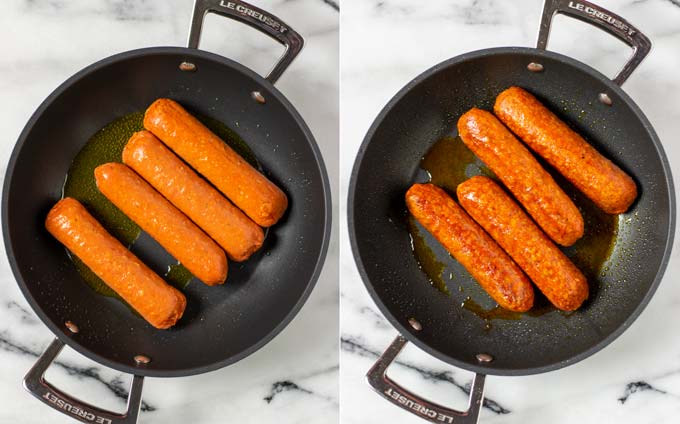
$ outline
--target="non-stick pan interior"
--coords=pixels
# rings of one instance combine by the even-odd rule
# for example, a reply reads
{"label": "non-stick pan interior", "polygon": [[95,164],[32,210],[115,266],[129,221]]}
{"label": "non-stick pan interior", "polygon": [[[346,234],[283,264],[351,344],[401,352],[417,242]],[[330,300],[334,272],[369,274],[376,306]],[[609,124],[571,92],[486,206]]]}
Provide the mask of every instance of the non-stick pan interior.
{"label": "non-stick pan interior", "polygon": [[[236,63],[209,53],[181,48],[157,48],[128,52],[99,62],[70,79],[45,101],[28,124],[21,136],[9,166],[3,201],[3,230],[10,261],[21,288],[34,309],[53,331],[81,352],[105,364],[127,372],[157,376],[175,376],[203,372],[229,364],[249,354],[268,341],[288,323],[303,304],[318,276],[325,255],[329,233],[329,189],[324,166],[311,134],[298,114],[280,93],[262,78]],[[144,109],[159,96],[173,98],[195,112],[220,120],[238,133],[255,153],[267,176],[285,191],[290,201],[289,209],[281,221],[270,230],[262,250],[242,265],[231,261],[227,284],[211,288],[194,279],[184,291],[188,300],[186,312],[176,327],[165,331],[155,329],[117,300],[99,295],[86,285],[67,256],[65,249],[45,231],[44,222],[47,211],[60,198],[65,175],[74,157],[92,135],[115,118]],[[140,368],[134,365],[133,357],[139,354],[150,356],[152,362]],[[81,329],[77,335],[65,332],[64,323],[69,319]],[[196,72],[180,71],[179,64],[187,59],[197,66]],[[251,98],[252,90],[259,90],[267,100],[264,105]],[[161,256],[167,255],[160,248],[147,254]]]}
{"label": "non-stick pan interior", "polygon": [[[454,365],[475,371],[494,374],[524,374],[542,372],[568,365],[600,349],[628,327],[646,304],[656,288],[670,253],[674,222],[674,201],[670,170],[659,142],[648,121],[627,95],[597,71],[561,55],[524,48],[503,48],[470,53],[438,65],[413,81],[392,100],[376,120],[360,150],[352,176],[349,201],[350,234],[357,264],[369,291],[382,311],[400,331],[426,351]],[[404,193],[417,176],[420,160],[436,140],[453,133],[458,117],[473,106],[491,110],[497,93],[513,84],[526,88],[584,136],[600,151],[633,176],[640,190],[640,196],[630,211],[619,218],[619,234],[605,273],[590,278],[591,296],[582,309],[568,315],[555,310],[539,316],[524,315],[520,320],[485,320],[460,305],[468,295],[490,309],[493,304],[466,271],[449,257],[446,265],[453,273],[449,296],[433,288],[412,254],[405,212]],[[475,355],[480,353],[490,353],[495,359],[487,365],[478,364]],[[526,69],[530,61],[544,64],[544,71],[537,74]],[[598,93],[607,93],[614,103],[608,106],[598,101]],[[410,317],[422,323],[422,331],[416,331],[407,323]]]}

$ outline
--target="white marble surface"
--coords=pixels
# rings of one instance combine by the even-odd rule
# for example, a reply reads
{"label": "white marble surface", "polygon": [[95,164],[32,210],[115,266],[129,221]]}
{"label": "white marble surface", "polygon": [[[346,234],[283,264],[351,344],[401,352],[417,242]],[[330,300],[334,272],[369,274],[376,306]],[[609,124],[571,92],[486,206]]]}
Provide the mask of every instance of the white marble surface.
{"label": "white marble surface", "polygon": [[[346,230],[346,196],[351,168],[357,149],[374,118],[387,101],[406,83],[432,65],[467,51],[496,46],[534,46],[542,4],[541,0],[514,1],[492,0],[430,0],[423,2],[408,0],[345,0],[342,5],[341,182],[341,334],[341,379],[342,423],[361,424],[380,422],[415,423],[423,421],[383,400],[367,386],[364,374],[397,333],[381,315],[365,290],[352,259]],[[680,318],[680,286],[676,283],[680,268],[680,250],[676,247],[663,282],[648,307],[631,328],[606,349],[586,360],[564,370],[528,377],[487,377],[486,395],[495,405],[483,409],[480,423],[677,423],[680,415],[680,337],[675,324]],[[595,0],[626,18],[652,38],[653,51],[624,87],[650,119],[662,141],[677,178],[680,173],[680,146],[677,142],[680,126],[680,5],[677,0]],[[460,387],[470,382],[471,374],[438,361],[409,345],[400,359],[404,362],[389,371],[407,387],[445,404],[464,408],[466,397]],[[623,45],[578,22],[559,17],[555,23],[549,48],[571,55],[612,76],[630,54]]]}
{"label": "white marble surface", "polygon": [[[235,423],[330,423],[338,421],[338,291],[337,287],[338,249],[336,220],[327,263],[316,288],[300,313],[285,330],[263,349],[233,366],[201,376],[171,379],[146,379],[143,398],[145,403],[139,422],[194,423],[230,422]],[[92,62],[118,52],[147,46],[166,45],[185,45],[192,6],[192,0],[9,0],[3,1],[0,16],[0,91],[3,100],[0,104],[0,160],[3,177],[9,155],[21,130],[33,111],[45,97],[65,79]],[[338,165],[338,13],[336,3],[322,0],[274,1],[251,0],[257,5],[276,13],[306,38],[306,48],[277,85],[297,108],[312,130],[326,160],[336,206]],[[30,310],[15,282],[3,251],[0,255],[0,423],[65,423],[71,420],[41,404],[21,388],[21,379],[53,336]],[[130,377],[103,367],[65,348],[59,359],[60,364],[51,368],[48,375],[56,384],[99,406],[122,411]],[[237,60],[261,73],[268,71],[281,51],[280,47],[255,31],[211,15],[206,21],[202,47]]]}

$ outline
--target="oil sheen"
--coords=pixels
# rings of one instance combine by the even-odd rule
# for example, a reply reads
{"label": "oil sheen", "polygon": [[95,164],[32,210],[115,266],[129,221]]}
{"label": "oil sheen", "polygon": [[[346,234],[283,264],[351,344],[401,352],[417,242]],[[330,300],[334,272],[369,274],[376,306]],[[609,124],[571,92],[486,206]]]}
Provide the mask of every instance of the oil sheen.
{"label": "oil sheen", "polygon": [[[552,172],[556,181],[572,199],[583,216],[585,225],[584,236],[572,246],[562,250],[584,274],[588,280],[592,291],[597,289],[598,280],[616,242],[618,227],[618,216],[604,213],[560,175]],[[448,136],[434,143],[422,159],[419,167],[429,175],[429,182],[442,187],[455,199],[457,185],[476,175],[484,175],[498,180],[490,169],[485,166],[465,145],[460,138]],[[434,288],[451,297],[445,274],[446,262],[456,260],[452,258],[438,258],[421,232],[425,230],[418,226],[409,214],[408,224],[413,254]],[[491,320],[517,320],[525,316],[538,316],[557,310],[538,292],[535,307],[526,313],[517,313],[505,310],[498,306],[489,309],[482,307],[480,303],[488,303],[486,299],[482,302],[467,296],[461,303],[461,307],[473,313],[487,323],[486,329],[491,329]],[[458,291],[476,292],[479,290],[468,290],[461,285]],[[560,313],[567,318],[571,313]],[[451,274],[449,281],[454,280]]]}
{"label": "oil sheen", "polygon": [[446,295],[450,295],[447,285],[443,278],[443,273],[445,269],[445,264],[438,259],[432,250],[428,245],[417,226],[415,218],[409,215],[408,218],[408,226],[411,239],[411,246],[421,268],[426,274],[431,284],[438,290]]}
{"label": "oil sheen", "polygon": [[[144,112],[136,112],[117,118],[93,135],[75,157],[67,174],[63,188],[63,197],[72,197],[80,201],[107,230],[127,247],[133,246],[141,231],[140,227],[126,216],[98,191],[93,171],[99,165],[110,162],[122,162],[122,152],[128,140],[135,132],[143,130],[143,122]],[[253,166],[260,169],[259,165],[252,151],[237,133],[218,120],[200,115],[193,114],[206,126],[223,140]],[[103,295],[119,298],[115,292],[111,289],[78,258],[69,252],[69,256],[86,283],[97,292]],[[194,277],[181,263],[168,264],[167,271],[164,275],[166,281],[178,288],[184,288]]]}
{"label": "oil sheen", "polygon": [[494,174],[485,166],[463,142],[459,137],[445,137],[434,144],[422,159],[420,167],[428,173],[430,178],[431,183],[443,188],[451,193],[455,193],[457,186],[471,177],[477,175],[484,175],[490,177],[495,178]]}

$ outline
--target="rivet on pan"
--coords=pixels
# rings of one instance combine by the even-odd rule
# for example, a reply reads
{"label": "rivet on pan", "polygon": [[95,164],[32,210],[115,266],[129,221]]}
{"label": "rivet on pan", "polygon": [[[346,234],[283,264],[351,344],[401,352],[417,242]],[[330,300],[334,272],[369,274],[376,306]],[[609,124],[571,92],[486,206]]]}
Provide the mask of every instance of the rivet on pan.
{"label": "rivet on pan", "polygon": [[183,61],[185,62],[180,63],[179,68],[181,71],[192,72],[196,71],[196,65],[190,62]]}
{"label": "rivet on pan", "polygon": [[408,321],[412,328],[417,331],[421,331],[422,330],[422,326],[420,322],[413,318],[410,318]]}
{"label": "rivet on pan", "polygon": [[612,101],[608,94],[604,93],[600,93],[598,96],[599,101],[604,104],[610,106],[612,105]]}
{"label": "rivet on pan", "polygon": [[147,364],[151,362],[151,360],[148,356],[142,355],[135,355],[134,358],[135,363],[139,365],[143,365]]}
{"label": "rivet on pan", "polygon": [[79,329],[77,325],[71,321],[67,321],[66,320],[65,325],[72,333],[79,333]]}
{"label": "rivet on pan", "polygon": [[533,62],[532,62],[527,65],[527,69],[532,72],[542,72],[544,69],[543,65],[539,63]]}
{"label": "rivet on pan", "polygon": [[493,356],[487,353],[480,353],[476,355],[476,357],[477,361],[481,363],[488,363],[494,360]]}
{"label": "rivet on pan", "polygon": [[252,98],[259,103],[262,104],[266,103],[266,100],[264,96],[258,91],[253,91],[251,94]]}

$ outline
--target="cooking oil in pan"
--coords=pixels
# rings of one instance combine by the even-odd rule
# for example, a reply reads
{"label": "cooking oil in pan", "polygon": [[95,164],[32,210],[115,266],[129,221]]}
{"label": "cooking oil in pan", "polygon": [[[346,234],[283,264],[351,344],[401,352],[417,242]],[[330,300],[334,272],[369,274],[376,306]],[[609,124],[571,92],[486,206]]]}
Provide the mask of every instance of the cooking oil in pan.
{"label": "cooking oil in pan", "polygon": [[168,266],[166,273],[164,274],[165,278],[168,282],[176,287],[181,288],[185,287],[188,283],[193,277],[189,270],[180,263],[173,264]]}
{"label": "cooking oil in pan", "polygon": [[429,174],[431,183],[443,188],[450,192],[451,194],[455,194],[457,186],[469,178],[476,175],[484,175],[495,178],[493,174],[474,154],[463,142],[457,135],[456,137],[445,137],[434,144],[422,159],[420,167]]}
{"label": "cooking oil in pan", "polygon": [[599,278],[603,270],[604,265],[609,258],[616,243],[618,232],[618,215],[607,214],[598,208],[581,193],[570,185],[562,184],[564,190],[572,199],[579,209],[584,219],[584,235],[572,246],[564,250],[567,255],[587,278],[591,285],[591,292],[595,283]]}
{"label": "cooking oil in pan", "polygon": [[[490,309],[485,308],[476,302],[469,296],[465,298],[461,304],[462,307],[476,315],[486,322],[484,328],[487,332],[492,329],[494,320],[520,320],[523,316],[538,317],[557,310],[542,294],[537,292],[534,305],[529,311],[522,313],[507,310],[498,305]],[[567,317],[571,316],[571,313],[560,312],[563,316]]]}
{"label": "cooking oil in pan", "polygon": [[[497,305],[497,306],[491,309],[486,309],[473,300],[469,295],[463,301],[461,305],[463,308],[473,313],[484,320],[488,322],[495,319],[514,320],[520,320],[522,313],[507,310]],[[490,322],[489,327],[490,329]]]}
{"label": "cooking oil in pan", "polygon": [[[63,197],[72,197],[80,201],[99,221],[110,233],[128,247],[133,246],[141,232],[140,228],[100,193],[96,186],[93,170],[99,165],[110,162],[122,162],[122,152],[128,140],[134,133],[143,129],[144,112],[135,112],[116,119],[94,134],[75,157],[67,174],[63,189]],[[199,120],[256,168],[261,169],[252,151],[247,145],[235,132],[218,120],[200,115],[194,114]],[[69,255],[81,276],[92,289],[103,295],[119,298],[115,292],[111,289],[80,260],[69,253]],[[168,265],[168,269],[164,276],[169,283],[178,288],[184,288],[193,277],[183,265],[177,263]]]}
{"label": "cooking oil in pan", "polygon": [[[555,180],[572,199],[583,215],[585,225],[584,236],[572,246],[563,250],[588,279],[592,298],[594,293],[598,288],[599,277],[615,245],[618,231],[618,216],[605,214],[560,175],[553,173]],[[496,179],[495,175],[467,148],[460,138],[448,136],[435,143],[422,159],[420,166],[429,176],[430,182],[447,190],[454,198],[457,186],[472,176],[483,175]],[[408,220],[413,254],[433,286],[442,293],[451,296],[444,275],[447,261],[456,261],[450,256],[446,259],[438,258],[421,233],[413,218],[409,216]],[[464,309],[473,313],[486,322],[486,330],[492,329],[492,320],[518,320],[525,316],[536,317],[556,310],[537,289],[535,307],[525,313],[518,313],[505,310],[499,306],[488,309],[482,306],[469,295],[460,303]],[[568,313],[561,313],[566,317],[572,315]],[[461,292],[466,290],[461,284]]]}
{"label": "cooking oil in pan", "polygon": [[444,294],[451,295],[446,283],[443,279],[443,274],[445,267],[444,263],[438,260],[436,256],[423,237],[420,233],[414,218],[409,215],[408,220],[409,232],[411,237],[412,249],[416,257],[421,268],[429,278],[431,285]]}
{"label": "cooking oil in pan", "polygon": [[133,133],[142,129],[143,113],[139,112],[124,116],[115,120],[93,135],[77,155],[72,163],[67,175],[63,191],[64,197],[71,197],[75,198],[85,205],[88,209],[112,235],[128,246],[134,243],[140,232],[140,228],[102,195],[97,188],[94,176],[94,169],[99,165],[110,162],[121,162],[121,153],[128,139]]}

